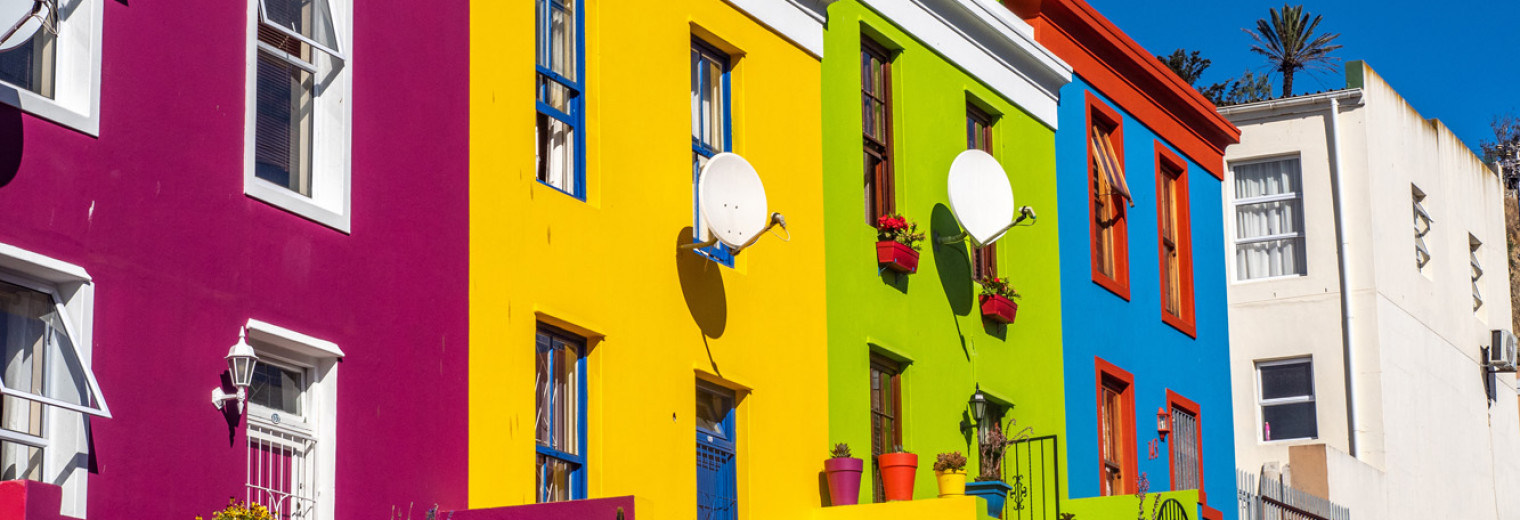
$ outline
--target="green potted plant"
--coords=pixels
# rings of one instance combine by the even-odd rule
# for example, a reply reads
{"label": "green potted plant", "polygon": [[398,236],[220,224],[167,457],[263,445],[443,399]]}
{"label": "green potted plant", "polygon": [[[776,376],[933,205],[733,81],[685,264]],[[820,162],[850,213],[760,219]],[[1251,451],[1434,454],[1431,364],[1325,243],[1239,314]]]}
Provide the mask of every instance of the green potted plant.
{"label": "green potted plant", "polygon": [[898,445],[889,452],[877,456],[877,463],[883,484],[886,501],[905,501],[912,500],[917,466],[917,455],[904,451],[902,446]]}
{"label": "green potted plant", "polygon": [[894,214],[881,216],[877,221],[878,239],[876,247],[879,264],[898,272],[909,274],[916,272],[919,259],[920,244],[925,238],[924,233],[918,232],[916,224],[899,215]]}
{"label": "green potted plant", "polygon": [[939,453],[933,468],[936,474],[940,497],[964,495],[965,491],[966,481],[964,469],[967,463],[967,458],[958,451],[947,453]]}
{"label": "green potted plant", "polygon": [[[212,520],[276,520],[265,506],[255,503],[247,503],[230,498],[227,507],[213,513]],[[203,520],[202,516],[196,516],[196,520]]]}
{"label": "green potted plant", "polygon": [[849,446],[845,443],[840,443],[835,445],[830,458],[825,460],[825,469],[831,505],[854,505],[858,503],[861,474],[863,470],[863,463],[861,459],[851,457]]}
{"label": "green potted plant", "polygon": [[1017,305],[1013,300],[1021,297],[1005,277],[988,277],[979,281],[982,288],[982,293],[980,297],[980,305],[984,319],[1006,324],[1011,323],[1016,319]]}

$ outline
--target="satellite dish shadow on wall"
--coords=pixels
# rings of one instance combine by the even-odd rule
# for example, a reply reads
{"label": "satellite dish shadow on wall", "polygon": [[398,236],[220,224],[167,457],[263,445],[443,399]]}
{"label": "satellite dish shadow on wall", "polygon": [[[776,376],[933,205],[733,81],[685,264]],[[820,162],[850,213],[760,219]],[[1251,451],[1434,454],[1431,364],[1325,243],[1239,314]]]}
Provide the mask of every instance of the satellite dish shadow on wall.
{"label": "satellite dish shadow on wall", "polygon": [[957,316],[968,316],[972,310],[974,297],[971,278],[969,250],[965,241],[948,244],[939,244],[936,237],[959,234],[961,230],[957,220],[950,209],[944,203],[935,205],[932,211],[928,235],[926,240],[932,247],[937,274],[951,309]]}
{"label": "satellite dish shadow on wall", "polygon": [[6,186],[14,179],[19,171],[24,148],[24,141],[21,111],[9,105],[0,104],[0,187]]}
{"label": "satellite dish shadow on wall", "polygon": [[675,262],[685,303],[691,316],[706,337],[715,339],[721,337],[725,331],[727,315],[726,294],[721,273],[722,266],[691,250],[678,248],[678,246],[691,243],[694,229],[685,226],[678,234],[672,248],[676,256]]}

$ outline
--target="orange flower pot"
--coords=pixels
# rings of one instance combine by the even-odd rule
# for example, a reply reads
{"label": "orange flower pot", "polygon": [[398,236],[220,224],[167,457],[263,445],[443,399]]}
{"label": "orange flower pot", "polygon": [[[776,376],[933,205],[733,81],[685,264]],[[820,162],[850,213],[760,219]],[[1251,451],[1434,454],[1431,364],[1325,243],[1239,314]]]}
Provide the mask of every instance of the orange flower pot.
{"label": "orange flower pot", "polygon": [[890,453],[877,456],[878,469],[881,473],[886,501],[905,501],[912,500],[914,492],[914,485],[918,463],[916,454],[908,453]]}

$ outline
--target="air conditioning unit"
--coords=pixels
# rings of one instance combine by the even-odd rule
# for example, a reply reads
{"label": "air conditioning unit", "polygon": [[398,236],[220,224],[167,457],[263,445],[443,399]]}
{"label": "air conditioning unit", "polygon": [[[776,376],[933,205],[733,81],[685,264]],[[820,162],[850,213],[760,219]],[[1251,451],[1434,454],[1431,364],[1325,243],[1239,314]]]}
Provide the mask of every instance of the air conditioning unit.
{"label": "air conditioning unit", "polygon": [[1492,331],[1491,337],[1492,339],[1488,354],[1485,364],[1498,372],[1515,372],[1517,367],[1517,343],[1520,343],[1516,336],[1508,330],[1497,329]]}

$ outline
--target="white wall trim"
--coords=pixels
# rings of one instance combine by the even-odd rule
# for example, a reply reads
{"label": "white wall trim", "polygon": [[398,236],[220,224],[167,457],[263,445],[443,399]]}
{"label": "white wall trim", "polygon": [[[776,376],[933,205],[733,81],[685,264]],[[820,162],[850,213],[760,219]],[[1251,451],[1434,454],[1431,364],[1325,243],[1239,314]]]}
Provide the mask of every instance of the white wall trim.
{"label": "white wall trim", "polygon": [[352,135],[352,106],[354,53],[353,44],[353,2],[349,0],[329,0],[338,40],[350,46],[341,50],[345,59],[341,63],[322,52],[314,62],[319,72],[314,79],[318,84],[313,113],[311,196],[305,196],[273,183],[257,178],[255,171],[257,62],[258,0],[247,0],[245,97],[244,178],[245,194],[299,216],[345,233],[351,233]]}
{"label": "white wall trim", "polygon": [[734,6],[760,21],[804,49],[810,54],[821,59],[824,53],[823,29],[827,16],[826,8],[836,0],[727,0]]}
{"label": "white wall trim", "polygon": [[99,136],[99,101],[101,81],[102,30],[104,0],[60,0],[59,5],[59,29],[57,40],[53,100],[0,81],[0,102],[91,136]]}
{"label": "white wall trim", "polygon": [[861,0],[869,7],[1028,112],[1050,128],[1057,129],[1059,90],[1071,81],[1072,68],[1033,39],[1033,29],[1000,4],[984,0]]}
{"label": "white wall trim", "polygon": [[343,358],[345,354],[336,343],[316,338],[256,319],[249,319],[246,324],[248,335],[250,339],[278,346],[302,355],[314,358]]}

